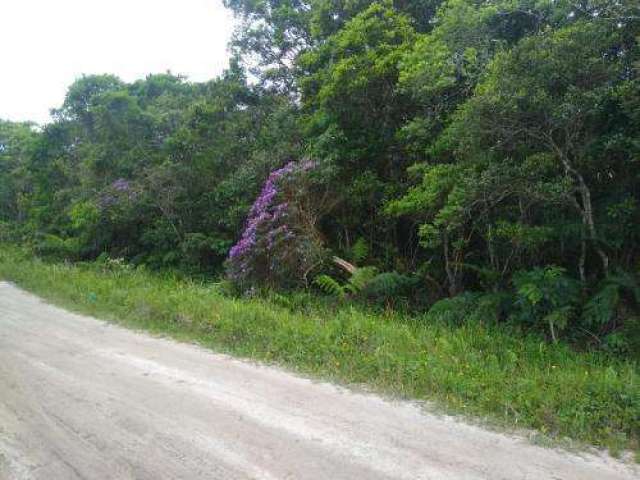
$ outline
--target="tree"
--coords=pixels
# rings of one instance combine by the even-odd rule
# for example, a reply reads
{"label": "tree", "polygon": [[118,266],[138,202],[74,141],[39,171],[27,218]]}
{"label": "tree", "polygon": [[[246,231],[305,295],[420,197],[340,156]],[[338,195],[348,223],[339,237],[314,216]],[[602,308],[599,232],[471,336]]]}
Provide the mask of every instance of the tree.
{"label": "tree", "polygon": [[596,210],[594,193],[602,198],[629,175],[633,176],[633,159],[637,152],[628,142],[620,140],[630,134],[620,103],[620,90],[629,88],[627,74],[636,46],[627,42],[626,33],[599,22],[580,22],[553,32],[525,39],[511,51],[498,55],[489,68],[486,79],[480,84],[474,97],[460,110],[447,135],[457,143],[456,151],[459,156],[474,156],[479,149],[489,148],[504,155],[523,159],[534,155],[547,154],[557,161],[570,187],[565,198],[581,217],[582,227],[581,253],[577,264],[581,279],[586,280],[585,266],[588,243],[601,259],[601,273],[606,274],[610,268],[605,239],[600,234],[596,219],[604,217]]}
{"label": "tree", "polygon": [[14,123],[0,120],[0,222],[12,222],[21,223],[26,220],[27,214],[25,201],[29,191],[29,161],[33,152],[34,144],[38,134],[33,124],[27,123]]}

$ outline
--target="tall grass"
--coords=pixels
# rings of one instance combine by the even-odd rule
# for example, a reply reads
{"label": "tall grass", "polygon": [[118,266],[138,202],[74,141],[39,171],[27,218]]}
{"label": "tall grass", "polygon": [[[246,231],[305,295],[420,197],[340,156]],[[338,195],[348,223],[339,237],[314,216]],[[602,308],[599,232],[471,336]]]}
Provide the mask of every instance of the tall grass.
{"label": "tall grass", "polygon": [[539,338],[510,332],[500,327],[476,322],[455,326],[441,322],[426,322],[423,317],[373,313],[347,306],[332,309],[287,307],[262,299],[235,299],[224,296],[214,284],[197,283],[168,274],[159,275],[115,265],[80,265],[48,264],[22,253],[15,248],[0,246],[0,276],[59,304],[125,325],[200,343],[218,351],[288,366],[303,372],[352,384],[365,384],[375,390],[411,398],[431,400],[447,411],[485,418],[503,425],[532,428],[550,437],[572,439],[593,445],[609,447],[615,453],[624,448],[639,450],[640,428],[640,377],[637,365],[597,353],[578,353],[566,346],[547,344]]}

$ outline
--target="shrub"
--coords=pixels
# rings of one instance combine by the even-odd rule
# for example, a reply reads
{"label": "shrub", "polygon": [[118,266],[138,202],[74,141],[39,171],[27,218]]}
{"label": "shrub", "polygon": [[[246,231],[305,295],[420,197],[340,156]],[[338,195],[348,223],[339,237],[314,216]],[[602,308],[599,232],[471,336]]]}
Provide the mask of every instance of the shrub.
{"label": "shrub", "polygon": [[59,236],[51,234],[44,234],[36,239],[34,249],[37,254],[59,260],[78,260],[80,255],[81,248],[79,238],[73,237],[64,239]]}
{"label": "shrub", "polygon": [[378,302],[393,303],[395,299],[409,297],[415,289],[419,281],[416,277],[405,275],[394,271],[390,272],[383,272],[373,277],[363,289],[363,293],[367,298]]}
{"label": "shrub", "polygon": [[475,311],[480,294],[475,292],[465,292],[454,297],[441,299],[433,304],[425,316],[425,320],[429,322],[441,322],[447,324],[459,325],[465,322]]}
{"label": "shrub", "polygon": [[271,173],[250,210],[245,229],[240,239],[230,250],[227,265],[228,278],[243,289],[256,286],[285,288],[306,285],[309,273],[323,263],[325,255],[319,233],[315,227],[317,215],[312,202],[307,201],[311,187],[307,175],[309,171],[314,168],[314,163],[309,160],[297,163],[292,162]]}
{"label": "shrub", "polygon": [[640,284],[633,274],[619,270],[602,280],[594,293],[583,306],[581,317],[581,323],[595,338],[604,337],[604,347],[617,353],[629,353],[640,356],[640,323],[637,315],[640,308]]}
{"label": "shrub", "polygon": [[15,231],[16,229],[14,225],[9,223],[0,221],[0,242],[11,242],[16,240],[16,236]]}
{"label": "shrub", "polygon": [[418,282],[415,278],[400,274],[396,272],[385,272],[379,273],[376,267],[367,266],[354,268],[346,282],[342,283],[328,274],[317,275],[313,283],[326,294],[342,299],[348,297],[357,298],[375,303],[384,303],[388,305],[395,304],[395,300],[402,297],[406,298],[409,293]]}
{"label": "shrub", "polygon": [[555,266],[542,267],[527,271],[520,271],[513,275],[513,282],[516,291],[515,310],[511,318],[519,322],[523,322],[534,326],[547,325],[553,342],[557,342],[559,332],[565,329],[576,313],[576,307],[580,300],[579,295],[580,291],[578,282],[566,275],[565,269]]}

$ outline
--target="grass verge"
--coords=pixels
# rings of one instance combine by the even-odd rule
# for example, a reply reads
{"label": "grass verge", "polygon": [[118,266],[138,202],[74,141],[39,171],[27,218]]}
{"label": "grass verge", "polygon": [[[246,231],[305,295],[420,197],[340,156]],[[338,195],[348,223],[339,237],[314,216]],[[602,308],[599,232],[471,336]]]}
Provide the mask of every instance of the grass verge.
{"label": "grass verge", "polygon": [[310,308],[307,312],[283,307],[262,299],[234,299],[222,295],[214,285],[201,284],[168,275],[158,275],[121,266],[47,264],[14,248],[0,245],[0,278],[9,280],[57,304],[129,326],[165,334],[239,356],[281,364],[309,374],[353,384],[364,384],[380,392],[433,401],[450,412],[485,418],[505,426],[532,428],[550,437],[571,439],[596,446],[608,447],[614,455],[626,448],[640,452],[640,377],[638,365],[597,353],[578,353],[563,345],[550,345],[533,336],[523,336],[496,326],[474,323],[457,326],[425,322],[420,316],[384,315],[348,307],[334,309]]}

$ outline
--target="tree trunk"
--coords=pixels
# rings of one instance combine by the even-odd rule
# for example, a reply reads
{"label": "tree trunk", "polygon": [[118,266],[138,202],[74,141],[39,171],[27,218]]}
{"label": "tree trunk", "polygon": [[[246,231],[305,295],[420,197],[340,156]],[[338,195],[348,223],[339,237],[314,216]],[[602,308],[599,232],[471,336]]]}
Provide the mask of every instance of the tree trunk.
{"label": "tree trunk", "polygon": [[584,223],[584,217],[583,220],[583,226],[581,230],[581,251],[579,261],[579,271],[580,279],[584,287],[586,284],[586,274],[585,270],[586,254],[586,235]]}
{"label": "tree trunk", "polygon": [[447,277],[449,284],[449,296],[454,297],[458,292],[458,280],[457,271],[452,268],[451,264],[449,248],[449,240],[448,233],[445,228],[443,235],[443,247],[445,263],[445,269]]}
{"label": "tree trunk", "polygon": [[[552,142],[552,146],[562,163],[566,173],[572,177],[577,183],[577,189],[580,195],[581,205],[576,205],[582,216],[584,226],[586,226],[589,239],[601,260],[604,276],[608,275],[609,267],[609,258],[599,244],[597,232],[593,215],[593,210],[590,190],[581,173],[576,170],[571,163],[566,153]],[[584,276],[584,272],[581,272],[581,276]]]}
{"label": "tree trunk", "polygon": [[609,258],[600,246],[593,216],[593,211],[591,199],[591,193],[582,176],[577,172],[575,172],[579,185],[579,190],[581,195],[582,203],[583,217],[587,227],[590,239],[595,249],[601,260],[605,276],[608,275],[609,265]]}
{"label": "tree trunk", "polygon": [[350,274],[353,274],[357,268],[356,266],[345,260],[340,258],[341,257],[334,256],[332,260],[338,266]]}

